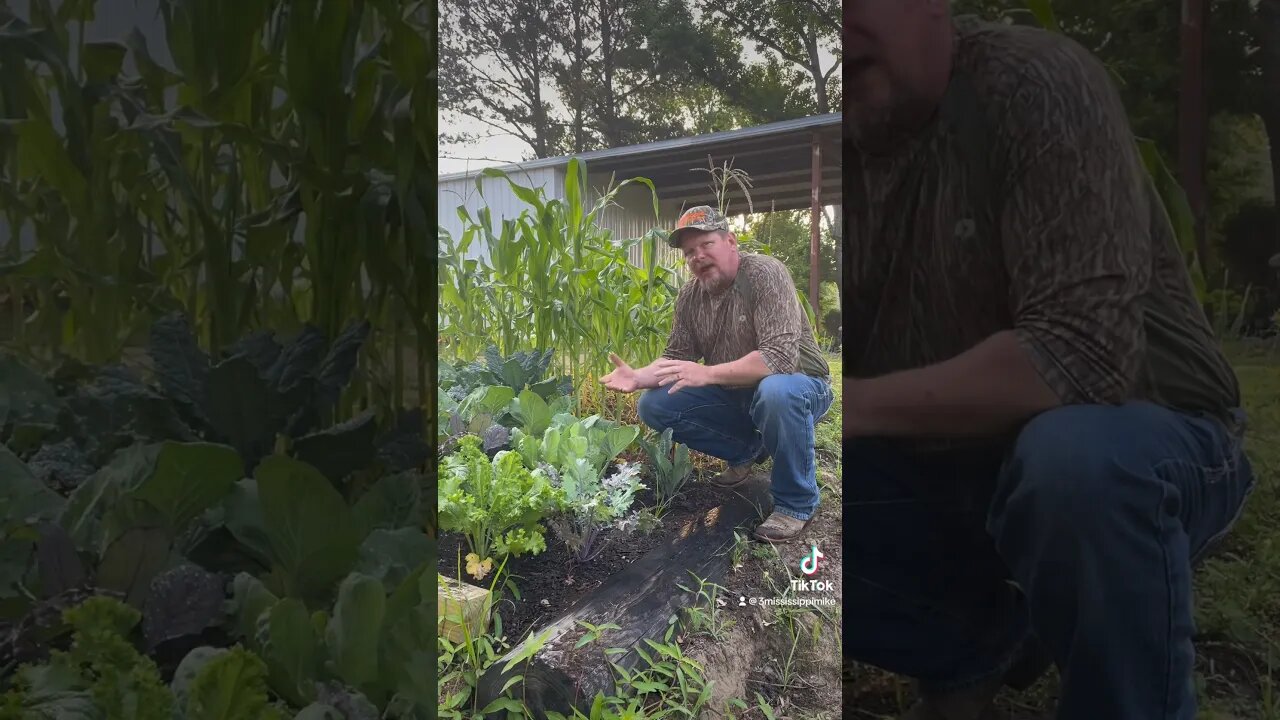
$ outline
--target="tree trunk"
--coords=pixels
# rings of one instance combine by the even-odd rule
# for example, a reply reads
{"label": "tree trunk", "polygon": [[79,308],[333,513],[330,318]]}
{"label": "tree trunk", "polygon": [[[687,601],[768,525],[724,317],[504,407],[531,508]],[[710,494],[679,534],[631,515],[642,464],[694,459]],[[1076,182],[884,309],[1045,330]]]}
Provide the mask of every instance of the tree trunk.
{"label": "tree trunk", "polygon": [[618,112],[614,79],[615,72],[614,41],[614,20],[615,4],[610,0],[600,0],[600,24],[602,75],[603,79],[602,116],[605,126],[603,135],[606,148],[619,147],[624,144],[618,121]]}
{"label": "tree trunk", "polygon": [[821,66],[818,43],[817,28],[808,28],[809,34],[806,38],[806,49],[809,62],[808,71],[814,83],[816,107],[816,113],[820,115],[830,113],[830,108],[826,80]]}
{"label": "tree trunk", "polygon": [[575,153],[583,153],[585,145],[584,121],[586,100],[584,96],[586,65],[586,55],[584,47],[584,35],[586,31],[584,24],[584,11],[582,0],[573,0],[573,29],[574,35],[573,64],[569,79],[573,86],[573,140]]}

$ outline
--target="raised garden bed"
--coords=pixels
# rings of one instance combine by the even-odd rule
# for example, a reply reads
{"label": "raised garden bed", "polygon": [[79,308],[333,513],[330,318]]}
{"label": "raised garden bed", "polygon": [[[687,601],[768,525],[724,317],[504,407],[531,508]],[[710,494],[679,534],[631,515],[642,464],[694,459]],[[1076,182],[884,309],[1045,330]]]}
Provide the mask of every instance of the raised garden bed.
{"label": "raised garden bed", "polygon": [[[650,641],[660,643],[692,599],[678,588],[692,584],[692,578],[714,583],[722,582],[730,567],[729,551],[738,528],[761,519],[759,514],[769,503],[769,484],[766,476],[758,475],[742,488],[720,492],[715,504],[699,511],[687,510],[679,518],[670,517],[662,539],[647,551],[634,553],[632,561],[615,574],[603,579],[590,593],[581,594],[566,611],[555,614],[547,625],[535,627],[529,635],[483,675],[478,686],[479,704],[485,706],[501,696],[509,680],[518,675],[524,679],[520,699],[535,717],[545,716],[548,711],[568,713],[573,709],[588,711],[596,695],[615,692],[614,665],[630,671],[640,663]],[[598,643],[582,645],[580,641],[590,628],[612,627]],[[527,655],[533,653],[528,663],[518,663],[507,669],[507,660]]]}
{"label": "raised garden bed", "polygon": [[[579,600],[602,586],[648,552],[668,541],[685,526],[725,500],[726,492],[702,482],[691,482],[663,518],[659,527],[647,535],[635,533],[623,538],[605,536],[607,544],[597,557],[586,563],[577,562],[564,543],[553,537],[548,537],[547,550],[540,554],[512,558],[507,567],[520,593],[519,599],[507,592],[495,603],[494,613],[500,617],[502,633],[513,645],[521,641],[533,630],[560,616]],[[457,560],[470,552],[462,536],[456,533],[443,533],[439,540],[438,570],[440,574],[473,584],[485,584],[467,575]],[[653,506],[654,494],[650,487],[638,495],[636,505],[645,509]]]}

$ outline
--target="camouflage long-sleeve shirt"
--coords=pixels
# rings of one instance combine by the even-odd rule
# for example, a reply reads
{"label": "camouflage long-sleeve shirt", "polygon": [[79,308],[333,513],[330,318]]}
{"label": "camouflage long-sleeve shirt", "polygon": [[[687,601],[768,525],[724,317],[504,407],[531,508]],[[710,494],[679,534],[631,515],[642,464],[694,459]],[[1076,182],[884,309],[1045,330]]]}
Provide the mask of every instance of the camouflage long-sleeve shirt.
{"label": "camouflage long-sleeve shirt", "polygon": [[695,278],[682,287],[677,298],[672,331],[662,357],[716,365],[738,360],[753,351],[759,351],[766,366],[775,374],[799,373],[822,378],[829,377],[829,368],[817,344],[807,318],[796,296],[795,286],[785,265],[774,257],[743,253],[733,286],[716,295]]}
{"label": "camouflage long-sleeve shirt", "polygon": [[1240,403],[1237,379],[1216,345],[1179,250],[1167,214],[1144,169],[1122,103],[1104,67],[1074,41],[1040,30],[957,18],[953,84],[933,125],[890,155],[855,154],[846,176],[850,193],[847,236],[846,372],[860,378],[936,363],[962,353],[998,331],[1013,329],[1040,373],[1064,403],[1117,403],[1142,398],[1180,409],[1218,414]]}

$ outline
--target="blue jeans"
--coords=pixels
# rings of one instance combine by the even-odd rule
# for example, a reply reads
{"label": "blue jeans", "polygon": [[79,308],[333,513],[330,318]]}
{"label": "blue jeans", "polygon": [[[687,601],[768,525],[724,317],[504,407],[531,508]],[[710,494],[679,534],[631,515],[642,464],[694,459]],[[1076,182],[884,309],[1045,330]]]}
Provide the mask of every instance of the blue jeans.
{"label": "blue jeans", "polygon": [[1059,719],[1192,720],[1196,713],[1193,667],[1192,563],[1234,524],[1253,486],[1253,473],[1237,436],[1218,420],[1181,414],[1147,403],[1133,403],[1118,407],[1071,406],[1044,413],[1027,424],[1007,449],[909,453],[889,440],[855,440],[846,442],[844,640],[847,658],[918,679],[925,691],[957,689],[1005,673],[1021,644],[1036,638],[1054,658],[1063,683]]}
{"label": "blue jeans", "polygon": [[764,450],[773,458],[771,490],[776,511],[805,521],[811,517],[819,503],[815,455],[815,425],[829,409],[833,399],[832,389],[825,380],[801,374],[777,374],[767,376],[753,388],[732,388],[720,386],[685,388],[672,395],[664,388],[646,390],[639,399],[638,410],[642,422],[660,433],[671,427],[673,440],[699,452],[739,465],[750,463]]}

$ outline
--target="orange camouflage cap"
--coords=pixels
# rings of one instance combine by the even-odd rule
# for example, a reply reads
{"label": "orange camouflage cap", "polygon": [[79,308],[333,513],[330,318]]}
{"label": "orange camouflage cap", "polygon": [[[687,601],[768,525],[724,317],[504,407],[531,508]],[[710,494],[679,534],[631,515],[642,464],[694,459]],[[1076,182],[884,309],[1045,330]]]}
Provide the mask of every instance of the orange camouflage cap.
{"label": "orange camouflage cap", "polygon": [[709,231],[729,229],[727,218],[720,212],[714,208],[705,205],[691,208],[685,211],[676,223],[676,228],[669,234],[668,243],[671,247],[679,247],[682,235],[688,230]]}

